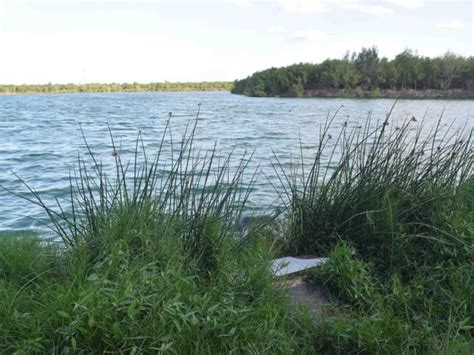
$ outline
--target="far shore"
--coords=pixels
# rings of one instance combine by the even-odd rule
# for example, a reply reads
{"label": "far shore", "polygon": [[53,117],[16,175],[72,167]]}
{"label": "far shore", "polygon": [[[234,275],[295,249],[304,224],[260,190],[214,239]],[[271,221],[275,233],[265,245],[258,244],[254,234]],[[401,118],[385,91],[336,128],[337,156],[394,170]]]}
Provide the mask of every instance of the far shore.
{"label": "far shore", "polygon": [[232,83],[220,81],[214,82],[162,82],[140,83],[109,83],[61,84],[26,84],[20,85],[0,84],[0,94],[8,95],[19,94],[59,94],[82,93],[109,93],[132,92],[197,92],[220,91],[229,91],[232,87]]}
{"label": "far shore", "polygon": [[302,97],[324,97],[347,98],[382,98],[415,99],[474,99],[474,91],[465,90],[459,89],[439,90],[432,89],[422,90],[406,89],[408,90],[378,89],[372,91],[356,89],[326,89],[322,90],[305,90]]}
{"label": "far shore", "polygon": [[[336,98],[371,99],[378,98],[428,100],[432,99],[449,100],[474,100],[474,91],[457,89],[443,90],[436,90],[432,89],[424,90],[415,90],[411,89],[405,90],[379,89],[371,91],[355,89],[310,89],[304,91],[303,96],[278,95],[266,97],[287,98]],[[99,94],[136,93],[146,93],[159,92],[163,93],[202,92],[226,92],[231,90],[222,88],[218,89],[183,90],[139,90],[95,91],[75,91],[73,90],[45,92],[35,91],[23,91],[25,92],[12,91],[0,92],[0,95],[6,96],[15,95],[49,95],[72,94]]]}
{"label": "far shore", "polygon": [[50,95],[73,94],[109,94],[132,93],[181,93],[186,92],[184,93],[209,92],[220,92],[231,91],[228,89],[213,89],[211,90],[185,90],[163,91],[150,91],[152,90],[146,91],[123,91],[125,90],[119,91],[72,91],[50,92],[38,92],[34,91],[28,92],[0,92],[0,96],[8,96],[31,95]]}
{"label": "far shore", "polygon": [[363,90],[359,88],[355,89],[305,89],[303,93],[297,96],[287,95],[261,96],[254,96],[241,94],[245,96],[258,97],[289,98],[339,98],[368,99],[381,98],[400,99],[429,100],[433,99],[448,100],[474,100],[474,91],[458,89],[440,90],[431,89],[421,90],[408,89],[406,90],[378,89],[370,91],[371,90]]}

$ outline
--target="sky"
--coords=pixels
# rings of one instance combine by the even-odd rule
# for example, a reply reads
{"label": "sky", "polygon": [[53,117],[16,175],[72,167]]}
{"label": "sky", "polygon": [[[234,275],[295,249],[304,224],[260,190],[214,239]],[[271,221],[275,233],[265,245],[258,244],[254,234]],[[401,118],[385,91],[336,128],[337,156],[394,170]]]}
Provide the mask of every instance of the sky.
{"label": "sky", "polygon": [[243,78],[258,70],[301,62],[317,63],[329,58],[342,58],[347,51],[358,51],[363,47],[377,46],[380,56],[391,58],[408,47],[425,56],[440,56],[448,50],[464,56],[474,55],[474,1],[470,0],[239,0],[213,0],[203,1],[179,0],[117,1],[108,0],[54,1],[0,0],[0,84],[82,83],[87,82],[125,82],[230,81]]}

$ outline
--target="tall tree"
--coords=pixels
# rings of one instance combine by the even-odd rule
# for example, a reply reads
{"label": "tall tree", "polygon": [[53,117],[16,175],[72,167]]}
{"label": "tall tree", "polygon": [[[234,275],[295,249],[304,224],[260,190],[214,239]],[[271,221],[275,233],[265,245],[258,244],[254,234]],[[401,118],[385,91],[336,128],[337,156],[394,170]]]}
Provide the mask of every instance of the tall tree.
{"label": "tall tree", "polygon": [[451,88],[451,86],[453,79],[463,64],[464,60],[463,58],[453,53],[448,51],[442,58],[442,71],[444,80],[443,83],[443,89],[447,89]]}
{"label": "tall tree", "polygon": [[357,56],[355,60],[355,64],[358,71],[361,77],[361,83],[363,88],[371,90],[377,88],[378,86],[380,67],[379,62],[378,51],[375,46],[371,48],[362,48],[361,52]]}

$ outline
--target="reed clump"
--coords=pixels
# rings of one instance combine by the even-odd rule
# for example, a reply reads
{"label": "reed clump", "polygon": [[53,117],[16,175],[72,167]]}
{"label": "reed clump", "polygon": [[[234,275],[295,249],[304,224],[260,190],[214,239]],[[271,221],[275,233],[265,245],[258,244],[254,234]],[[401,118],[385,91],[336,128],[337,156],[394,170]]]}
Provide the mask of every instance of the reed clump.
{"label": "reed clump", "polygon": [[[456,130],[445,127],[442,119],[430,130],[423,121],[418,125],[412,116],[398,126],[390,118],[390,113],[384,122],[367,122],[365,127],[343,128],[328,153],[330,120],[322,129],[317,152],[311,171],[300,181],[301,174],[284,174],[289,210],[287,253],[329,255],[331,260],[309,276],[315,283],[325,285],[332,293],[338,310],[334,316],[327,317],[318,329],[322,332],[319,350],[323,352],[402,353],[407,352],[450,353],[463,353],[472,348],[474,304],[472,296],[474,289],[474,193],[472,127],[466,127]],[[322,154],[330,154],[329,162],[322,162]]]}
{"label": "reed clump", "polygon": [[[252,185],[253,174],[246,180],[244,173],[250,157],[222,157],[215,148],[207,153],[195,149],[193,143],[198,119],[189,124],[181,140],[170,144],[164,143],[169,134],[169,122],[165,127],[161,142],[152,158],[146,150],[139,134],[135,150],[128,158],[115,143],[111,133],[114,173],[86,143],[87,156],[79,158],[77,171],[70,174],[70,198],[49,207],[34,189],[27,185],[31,193],[31,202],[40,205],[51,219],[49,224],[58,243],[44,241],[34,236],[0,237],[0,353],[67,353],[90,352],[139,353],[161,352],[180,353],[253,352],[273,352],[311,349],[309,316],[303,311],[288,308],[283,291],[273,289],[270,268],[272,253],[249,232],[243,237],[239,232],[240,217]],[[308,324],[308,331],[294,331],[303,324]]]}

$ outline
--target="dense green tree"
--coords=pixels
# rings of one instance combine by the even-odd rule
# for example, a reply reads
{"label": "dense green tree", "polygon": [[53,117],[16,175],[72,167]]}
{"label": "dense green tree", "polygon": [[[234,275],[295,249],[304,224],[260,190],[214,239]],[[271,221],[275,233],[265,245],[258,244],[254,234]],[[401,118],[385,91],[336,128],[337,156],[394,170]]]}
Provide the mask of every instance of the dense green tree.
{"label": "dense green tree", "polygon": [[380,88],[387,89],[396,89],[396,67],[394,62],[390,60],[389,62],[387,58],[382,58],[380,61],[380,71],[379,84]]}
{"label": "dense green tree", "polygon": [[361,84],[364,89],[372,90],[378,87],[378,85],[380,74],[380,63],[378,55],[378,51],[376,47],[370,48],[362,48],[361,52],[357,56],[355,60],[355,64],[358,71],[361,77]]}
{"label": "dense green tree", "polygon": [[467,90],[474,90],[474,57],[469,57],[462,65],[457,72],[453,80],[453,86],[459,88]]}
{"label": "dense green tree", "polygon": [[273,68],[258,72],[242,80],[235,81],[232,92],[252,96],[302,96],[306,90],[357,89],[357,95],[371,95],[379,92],[379,89],[406,89],[423,90],[429,89],[444,90],[451,89],[474,90],[474,59],[461,57],[449,52],[440,57],[432,58],[420,56],[414,51],[406,49],[392,60],[385,58],[379,58],[377,48],[362,48],[360,53],[348,53],[341,59],[328,59],[319,64],[302,63],[280,68]]}
{"label": "dense green tree", "polygon": [[419,87],[423,89],[433,88],[437,88],[439,86],[438,83],[440,76],[441,71],[440,64],[441,64],[440,60],[436,59],[425,58],[421,58],[419,62],[420,78],[420,83]]}
{"label": "dense green tree", "polygon": [[417,83],[417,71],[416,66],[417,58],[413,51],[406,49],[401,53],[396,56],[394,62],[395,68],[396,82],[399,83],[399,88],[403,89],[412,87],[416,89]]}
{"label": "dense green tree", "polygon": [[443,56],[442,65],[441,67],[444,80],[443,83],[444,89],[448,89],[452,87],[451,86],[453,80],[460,69],[463,65],[465,61],[463,57],[458,56],[452,52],[448,52]]}

